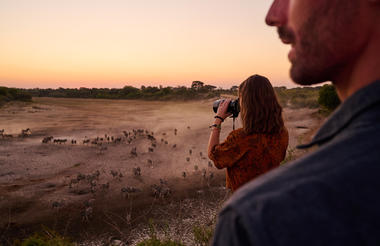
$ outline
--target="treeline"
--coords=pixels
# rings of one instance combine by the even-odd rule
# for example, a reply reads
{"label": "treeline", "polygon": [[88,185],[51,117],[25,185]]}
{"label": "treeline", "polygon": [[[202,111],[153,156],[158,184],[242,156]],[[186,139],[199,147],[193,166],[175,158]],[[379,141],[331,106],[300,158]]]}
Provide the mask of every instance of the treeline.
{"label": "treeline", "polygon": [[[215,86],[207,85],[200,81],[193,81],[190,88],[184,86],[172,87],[141,86],[141,88],[137,88],[132,86],[126,86],[122,88],[73,88],[41,89],[37,88],[31,89],[20,89],[0,87],[0,103],[12,100],[17,100],[30,101],[32,97],[46,97],[69,98],[121,99],[154,100],[195,100],[213,98],[228,94],[237,96],[238,92],[238,86],[233,86],[229,89],[216,88]],[[276,93],[279,101],[283,107],[308,108],[317,108],[321,106],[331,110],[337,107],[340,103],[333,85],[325,85],[322,87],[300,87],[288,89],[285,87],[273,87]]]}
{"label": "treeline", "polygon": [[137,88],[130,86],[126,86],[120,89],[112,88],[88,88],[70,89],[66,88],[50,89],[24,89],[24,92],[28,93],[34,97],[49,97],[72,98],[85,98],[108,99],[131,99],[154,100],[186,100],[203,99],[217,97],[223,93],[230,93],[231,90],[202,88],[198,89],[192,88],[188,88],[183,86],[179,87],[166,87],[142,86],[141,88]]}
{"label": "treeline", "polygon": [[0,87],[0,106],[10,101],[16,100],[21,101],[31,101],[32,99],[32,98],[31,94],[26,92],[22,89],[10,88],[4,87]]}

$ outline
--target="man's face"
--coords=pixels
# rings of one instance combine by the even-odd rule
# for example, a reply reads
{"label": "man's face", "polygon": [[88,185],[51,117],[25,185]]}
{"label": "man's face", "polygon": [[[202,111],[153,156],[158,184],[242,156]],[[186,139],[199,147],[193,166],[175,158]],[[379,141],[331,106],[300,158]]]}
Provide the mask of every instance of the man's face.
{"label": "man's face", "polygon": [[309,85],[333,79],[348,66],[348,62],[352,61],[355,57],[365,45],[365,28],[360,23],[360,5],[361,0],[274,0],[266,18],[267,24],[278,28],[279,35],[283,42],[287,44],[291,44],[291,49],[288,56],[292,65],[290,73],[292,78],[296,83],[304,85]]}

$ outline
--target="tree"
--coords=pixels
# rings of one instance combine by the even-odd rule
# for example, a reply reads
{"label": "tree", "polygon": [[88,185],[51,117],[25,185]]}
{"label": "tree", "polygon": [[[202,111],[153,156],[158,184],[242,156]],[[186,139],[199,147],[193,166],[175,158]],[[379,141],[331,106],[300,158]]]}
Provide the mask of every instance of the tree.
{"label": "tree", "polygon": [[318,103],[322,106],[326,108],[331,111],[338,107],[340,103],[340,100],[333,85],[328,85],[326,84],[320,89],[319,94]]}
{"label": "tree", "polygon": [[239,91],[238,90],[239,86],[235,85],[233,86],[229,89],[233,92]]}
{"label": "tree", "polygon": [[215,89],[216,87],[217,86],[210,85],[206,85],[203,87],[205,91],[211,91]]}
{"label": "tree", "polygon": [[204,83],[200,81],[193,81],[191,87],[193,89],[198,90],[204,86]]}

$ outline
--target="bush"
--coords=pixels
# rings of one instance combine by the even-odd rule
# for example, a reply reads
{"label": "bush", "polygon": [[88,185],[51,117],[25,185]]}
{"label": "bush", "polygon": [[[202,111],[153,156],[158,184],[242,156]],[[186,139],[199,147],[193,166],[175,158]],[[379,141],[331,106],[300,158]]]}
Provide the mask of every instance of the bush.
{"label": "bush", "polygon": [[340,102],[340,100],[333,85],[325,85],[320,89],[319,94],[318,103],[323,107],[324,107],[329,110],[332,111],[339,106]]}
{"label": "bush", "polygon": [[5,87],[0,87],[0,95],[5,96],[7,95],[7,88]]}
{"label": "bush", "polygon": [[32,100],[32,96],[29,94],[25,92],[19,91],[18,90],[14,96],[15,101],[16,100],[23,101],[30,101]]}
{"label": "bush", "polygon": [[274,87],[275,92],[278,100],[280,104],[282,107],[303,108],[317,108],[319,107],[318,100],[318,92],[319,88],[317,87],[299,87],[288,89],[285,87]]}
{"label": "bush", "polygon": [[26,101],[31,101],[32,99],[32,98],[31,94],[19,89],[3,87],[0,87],[0,106],[5,103],[13,100]]}

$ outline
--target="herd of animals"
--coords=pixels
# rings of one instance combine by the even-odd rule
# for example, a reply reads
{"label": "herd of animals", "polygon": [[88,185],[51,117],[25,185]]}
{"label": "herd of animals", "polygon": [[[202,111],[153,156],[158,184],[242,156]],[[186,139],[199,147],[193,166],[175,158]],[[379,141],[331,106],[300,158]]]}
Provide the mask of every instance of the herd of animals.
{"label": "herd of animals", "polygon": [[[67,186],[70,193],[78,195],[93,194],[93,198],[85,202],[82,213],[82,217],[85,221],[91,218],[93,210],[92,204],[98,192],[105,192],[110,189],[110,182],[116,181],[120,184],[123,178],[127,173],[115,170],[110,170],[109,172],[96,170],[95,172],[87,174],[78,173],[67,182]],[[90,138],[86,137],[82,140],[62,138],[55,138],[52,136],[43,137],[42,144],[64,144],[94,146],[98,146],[103,149],[107,149],[107,145],[122,144],[126,144],[131,145],[134,140],[143,138],[149,140],[149,146],[146,152],[154,152],[159,143],[170,147],[173,151],[177,147],[176,143],[170,146],[167,140],[165,139],[166,133],[162,133],[162,137],[159,141],[155,136],[154,132],[142,129],[134,129],[131,131],[123,131],[121,136],[114,136],[106,134],[100,137]],[[159,199],[163,199],[167,198],[172,194],[172,190],[165,179],[159,179],[159,182],[150,186],[151,195]],[[207,172],[205,167],[200,171],[198,165],[194,165],[194,171],[202,176],[208,186],[215,176],[212,171]],[[132,186],[125,186],[120,189],[120,194],[127,199],[133,194],[141,193],[141,190]],[[141,179],[143,171],[140,165],[132,168],[130,175],[138,180]],[[52,201],[52,207],[58,209],[64,206],[64,201]],[[27,137],[31,136],[31,131],[29,128],[22,131],[19,137]],[[130,153],[130,157],[138,157],[137,147],[132,147]],[[191,148],[188,152],[189,156],[185,158],[186,162],[190,164],[190,156],[195,154]],[[9,137],[2,129],[0,132],[0,137],[5,138]],[[199,151],[199,158],[207,162],[207,158]],[[148,166],[153,166],[153,160],[148,158],[147,162]],[[188,175],[184,170],[182,176],[184,180]],[[212,163],[208,160],[208,167],[211,168],[213,167]],[[177,135],[178,130],[174,129],[172,134]],[[105,177],[100,176],[110,175]]]}
{"label": "herd of animals", "polygon": [[[19,133],[18,137],[27,137],[31,135],[32,133],[30,129],[31,128],[26,128],[28,129],[22,129],[20,135]],[[15,137],[11,134],[6,134],[4,129],[1,129],[0,132],[0,137],[3,138],[12,138]]]}

